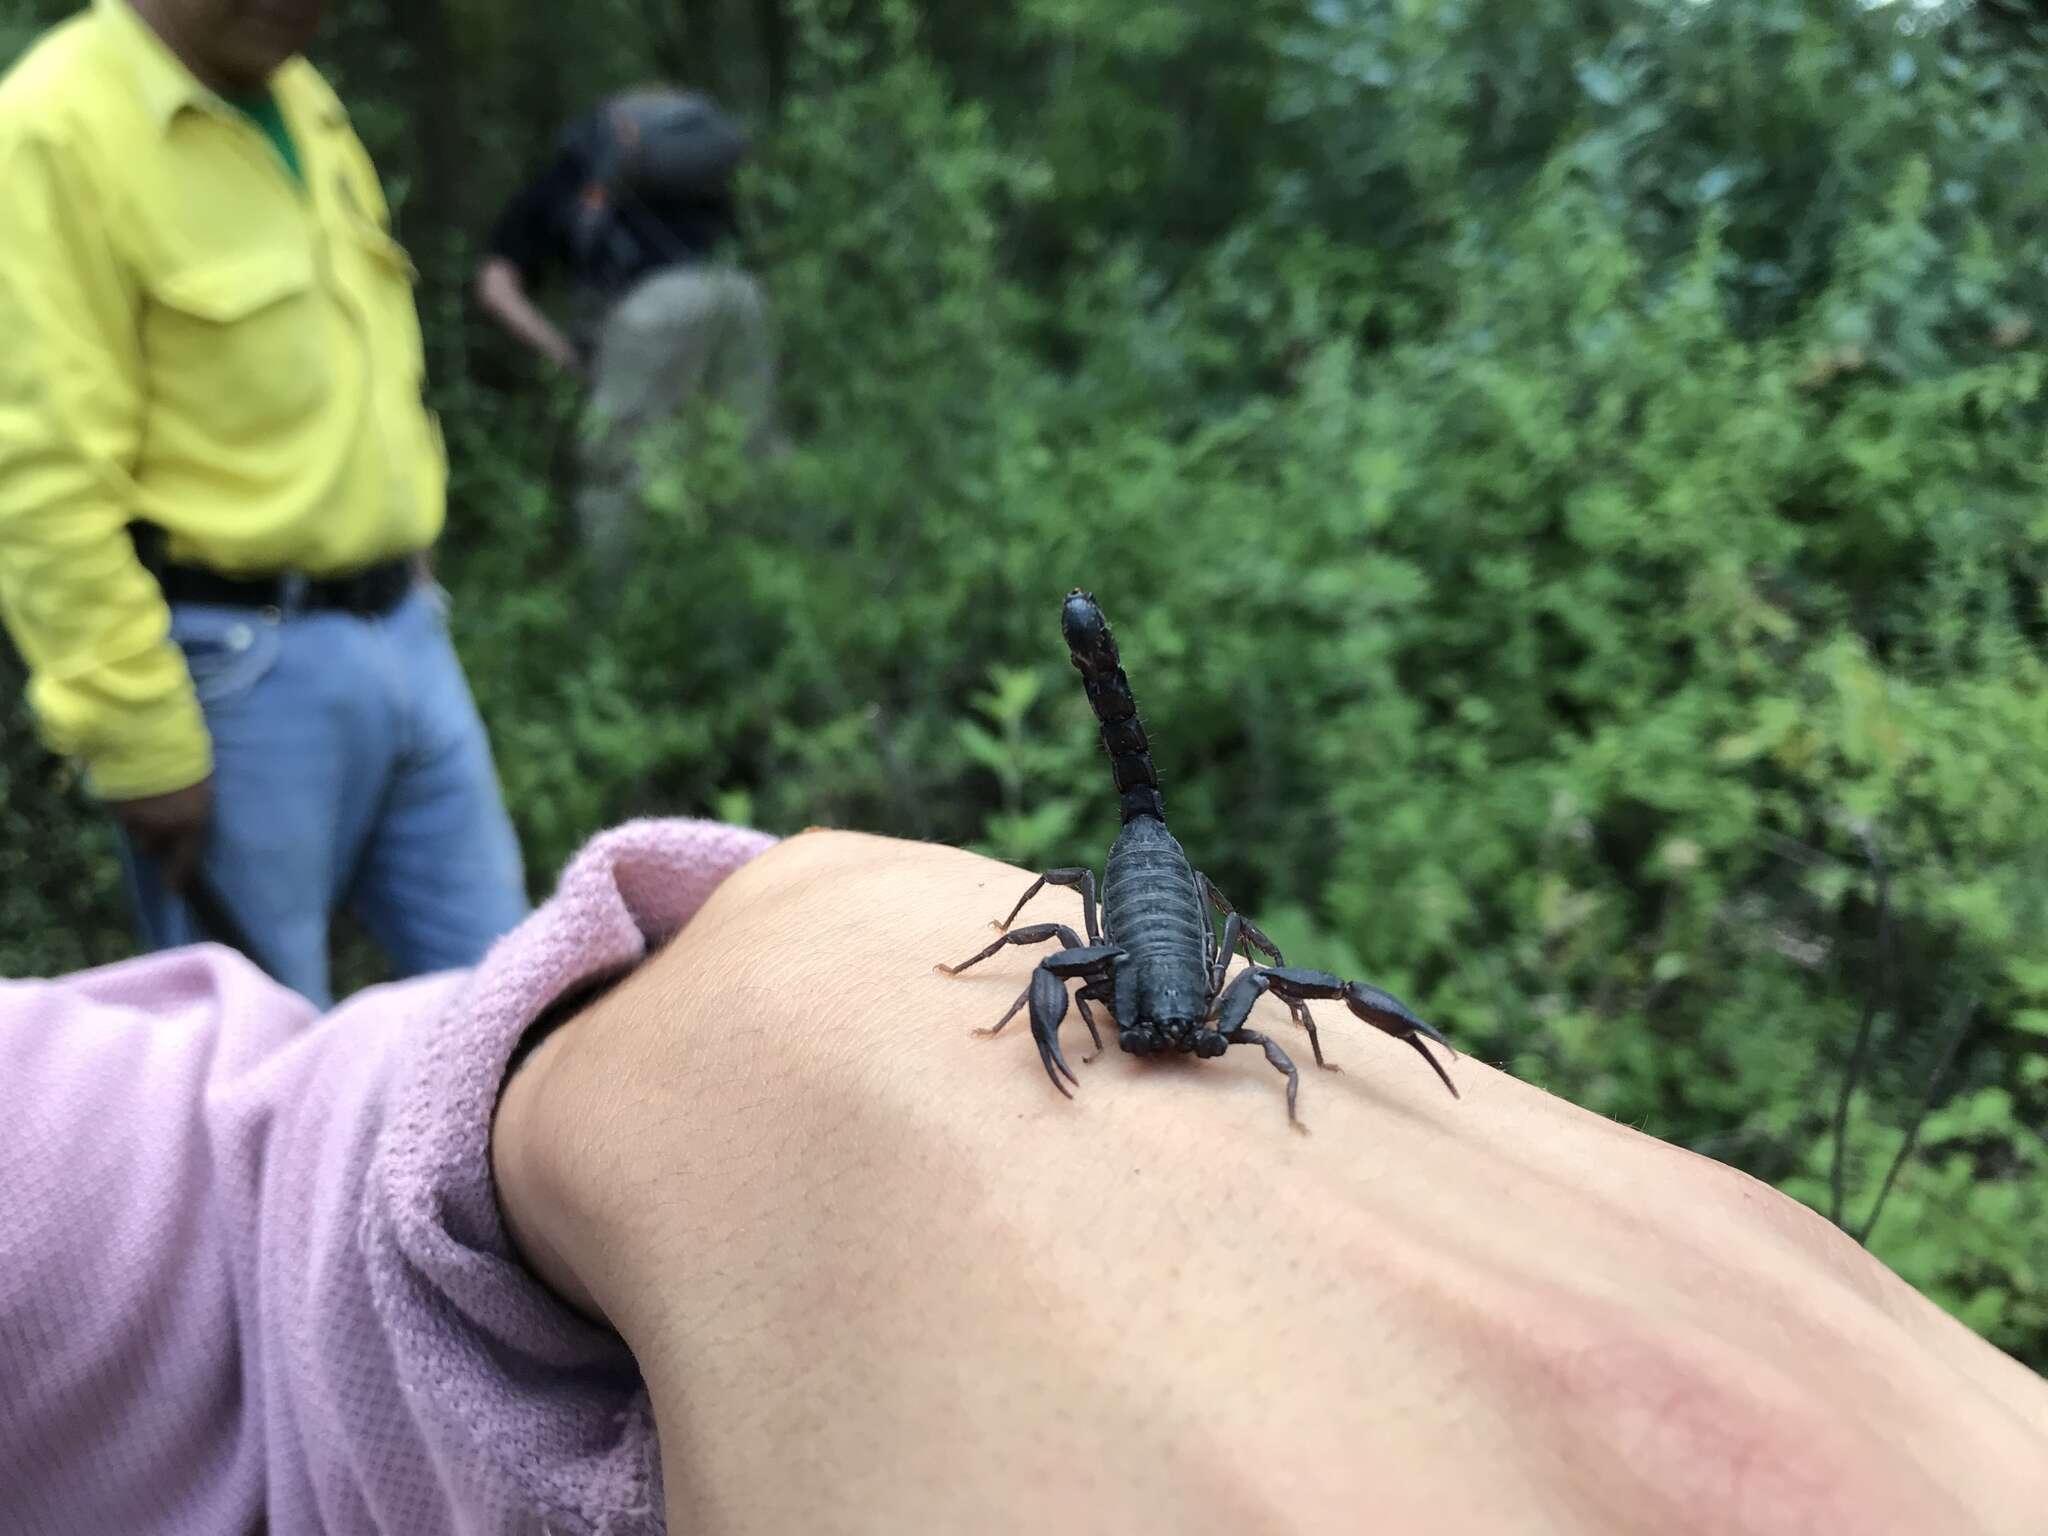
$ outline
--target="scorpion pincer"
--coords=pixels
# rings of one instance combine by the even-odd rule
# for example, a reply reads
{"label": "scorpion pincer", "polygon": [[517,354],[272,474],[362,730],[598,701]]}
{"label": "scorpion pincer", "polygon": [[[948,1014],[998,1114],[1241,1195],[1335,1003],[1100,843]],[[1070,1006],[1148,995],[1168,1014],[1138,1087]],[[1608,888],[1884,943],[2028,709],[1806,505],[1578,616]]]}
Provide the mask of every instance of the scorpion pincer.
{"label": "scorpion pincer", "polygon": [[[1286,965],[1278,949],[1198,872],[1168,828],[1150,747],[1106,617],[1090,593],[1076,588],[1064,599],[1061,628],[1097,719],[1121,803],[1122,827],[1110,851],[1098,903],[1094,874],[1085,867],[1053,869],[1039,875],[1000,924],[1004,936],[958,965],[935,967],[952,976],[1012,945],[1034,945],[1057,939],[1062,948],[1040,960],[1025,990],[995,1026],[976,1032],[991,1037],[1028,1006],[1031,1030],[1048,1077],[1065,1096],[1077,1081],[1062,1052],[1058,1031],[1068,1009],[1067,982],[1083,982],[1075,997],[1098,1054],[1104,1046],[1089,1004],[1105,1005],[1117,1025],[1119,1047],[1137,1056],[1175,1053],[1213,1059],[1233,1044],[1259,1045],[1271,1065],[1285,1075],[1288,1118],[1297,1127],[1298,1070],[1277,1042],[1246,1024],[1257,998],[1268,991],[1286,1004],[1308,1037],[1318,1066],[1329,1070],[1307,1003],[1314,999],[1340,1000],[1359,1018],[1415,1048],[1455,1097],[1456,1089],[1424,1039],[1450,1047],[1442,1034],[1385,991],[1328,973]],[[1058,922],[1010,927],[1026,904],[1047,885],[1079,889],[1087,940]],[[1225,988],[1226,967],[1240,945],[1250,966]],[[1209,908],[1225,919],[1219,939]]]}

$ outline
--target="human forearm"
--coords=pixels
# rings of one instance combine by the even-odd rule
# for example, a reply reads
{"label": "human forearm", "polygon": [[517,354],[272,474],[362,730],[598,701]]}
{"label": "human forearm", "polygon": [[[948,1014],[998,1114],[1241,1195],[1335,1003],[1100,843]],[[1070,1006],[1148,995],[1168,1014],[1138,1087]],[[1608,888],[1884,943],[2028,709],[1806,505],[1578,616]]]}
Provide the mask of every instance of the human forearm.
{"label": "human forearm", "polygon": [[[1356,1530],[1361,1509],[1385,1532],[1695,1529],[2019,1532],[2048,1489],[2039,1468],[2048,1415],[2041,1385],[1928,1306],[1822,1223],[1751,1180],[1584,1113],[1466,1059],[1456,1102],[1394,1041],[1324,1028],[1346,1072],[1303,1085],[1310,1138],[1288,1135],[1277,1083],[1256,1056],[1202,1064],[1104,1056],[1071,1106],[1044,1083],[1021,1021],[995,1043],[970,1037],[1014,998],[1033,956],[948,981],[929,966],[970,952],[1022,887],[1016,871],[946,850],[829,835],[795,840],[733,877],[674,945],[563,1031],[505,1107],[545,1176],[500,1187],[518,1230],[626,1336],[655,1396],[674,1529],[1109,1528]],[[1070,894],[1047,892],[1041,918],[1075,915]]]}
{"label": "human forearm", "polygon": [[499,325],[545,362],[570,373],[580,373],[584,364],[578,349],[531,300],[517,266],[500,256],[487,260],[478,271],[476,290],[479,302]]}

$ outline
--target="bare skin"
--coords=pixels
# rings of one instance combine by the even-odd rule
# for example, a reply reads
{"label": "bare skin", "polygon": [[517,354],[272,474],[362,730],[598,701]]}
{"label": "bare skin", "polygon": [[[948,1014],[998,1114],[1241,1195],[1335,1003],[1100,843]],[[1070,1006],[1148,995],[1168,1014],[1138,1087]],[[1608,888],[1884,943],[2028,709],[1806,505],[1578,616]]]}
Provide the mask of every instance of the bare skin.
{"label": "bare skin", "polygon": [[242,95],[262,88],[277,68],[310,45],[326,15],[329,0],[132,0],[134,10],[202,84],[223,95]]}
{"label": "bare skin", "polygon": [[480,306],[506,331],[547,364],[570,375],[580,377],[584,371],[584,361],[575,345],[532,300],[517,265],[501,257],[490,257],[478,267],[475,291]]}
{"label": "bare skin", "polygon": [[[828,832],[790,840],[735,875],[673,944],[545,1043],[507,1087],[493,1149],[507,1221],[531,1262],[565,1297],[614,1325],[642,1363],[661,1432],[670,1529],[703,1532],[967,1530],[1639,1535],[2023,1536],[2048,1508],[2048,1385],[1940,1313],[1818,1217],[1743,1175],[1580,1110],[1464,1057],[1455,1101],[1392,1038],[1325,1026],[1326,1049],[1349,1070],[1318,1078],[1313,1137],[1289,1135],[1264,1064],[1101,1057],[1071,1104],[1044,1083],[1027,1039],[972,1035],[1015,997],[1034,959],[1020,951],[956,981],[931,974],[1028,885],[1029,874],[952,850]],[[1047,916],[1079,922],[1072,892],[1046,892]],[[1280,1004],[1262,1002],[1275,1035],[1293,1030]]]}
{"label": "bare skin", "polygon": [[139,850],[154,862],[166,886],[173,891],[185,891],[198,867],[211,827],[213,808],[213,781],[209,778],[193,786],[159,795],[108,803],[107,809],[121,824]]}

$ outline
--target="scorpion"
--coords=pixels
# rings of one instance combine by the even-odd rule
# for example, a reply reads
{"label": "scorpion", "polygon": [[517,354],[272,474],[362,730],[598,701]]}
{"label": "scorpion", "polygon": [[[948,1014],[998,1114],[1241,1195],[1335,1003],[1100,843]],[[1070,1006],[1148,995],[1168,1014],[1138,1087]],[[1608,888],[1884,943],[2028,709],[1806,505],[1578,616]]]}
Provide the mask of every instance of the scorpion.
{"label": "scorpion", "polygon": [[[1204,1060],[1222,1056],[1232,1044],[1255,1045],[1285,1078],[1289,1124],[1305,1131],[1297,1113],[1299,1070],[1277,1042],[1246,1023],[1257,999],[1270,991],[1306,1032],[1319,1069],[1341,1071],[1324,1058],[1309,1000],[1340,1000],[1361,1020],[1414,1047],[1456,1098],[1458,1091],[1424,1039],[1454,1051],[1443,1035],[1389,992],[1326,972],[1288,966],[1277,947],[1198,871],[1166,825],[1163,797],[1147,738],[1107,620],[1091,593],[1076,587],[1062,602],[1062,632],[1096,717],[1120,800],[1122,825],[1108,855],[1099,903],[1093,871],[1083,866],[1046,870],[996,926],[1004,935],[960,964],[934,967],[953,977],[1011,945],[1034,945],[1057,939],[1063,947],[1041,960],[1018,999],[995,1025],[975,1032],[993,1038],[1027,1005],[1032,1034],[1048,1078],[1070,1101],[1079,1082],[1060,1049],[1059,1029],[1068,1009],[1067,982],[1083,981],[1074,997],[1095,1046],[1087,1064],[1105,1049],[1089,1004],[1105,1005],[1118,1028],[1118,1046],[1131,1055],[1191,1054]],[[1079,890],[1088,942],[1063,923],[1012,926],[1026,904],[1048,885]],[[1225,988],[1226,968],[1240,947],[1249,967]],[[1211,909],[1225,921],[1219,940]]]}

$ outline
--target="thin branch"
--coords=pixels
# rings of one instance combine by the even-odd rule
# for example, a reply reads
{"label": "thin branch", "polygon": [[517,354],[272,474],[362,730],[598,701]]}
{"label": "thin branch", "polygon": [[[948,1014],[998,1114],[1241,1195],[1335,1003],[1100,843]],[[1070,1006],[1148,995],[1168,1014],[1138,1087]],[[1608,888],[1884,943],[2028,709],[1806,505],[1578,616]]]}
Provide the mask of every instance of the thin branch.
{"label": "thin branch", "polygon": [[1882,854],[1873,834],[1866,827],[1858,833],[1876,881],[1876,924],[1869,983],[1859,1027],[1842,1078],[1836,1109],[1830,1175],[1830,1221],[1844,1227],[1846,1147],[1849,1115],[1854,1092],[1867,1069],[1874,1024],[1883,1003],[1892,957],[1892,917],[1888,874]]}
{"label": "thin branch", "polygon": [[1901,1146],[1888,1170],[1863,1227],[1855,1236],[1858,1242],[1866,1246],[1881,1214],[1896,1176],[1916,1147],[1920,1132],[1931,1110],[1939,1088],[1975,1016],[1976,1008],[1975,998],[1964,998],[1948,1028],[1941,1052],[1926,1085],[1920,1106]]}

